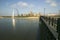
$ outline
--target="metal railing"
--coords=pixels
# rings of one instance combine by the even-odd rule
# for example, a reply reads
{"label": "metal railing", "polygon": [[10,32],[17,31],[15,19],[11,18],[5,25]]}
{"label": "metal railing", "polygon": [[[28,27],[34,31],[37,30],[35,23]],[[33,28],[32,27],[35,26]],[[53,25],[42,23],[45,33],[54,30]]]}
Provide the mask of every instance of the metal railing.
{"label": "metal railing", "polygon": [[60,40],[60,17],[48,16],[42,16],[40,17],[45,23],[46,24],[50,27],[48,27],[49,29],[52,33],[56,39],[57,40],[59,37],[59,40]]}
{"label": "metal railing", "polygon": [[44,19],[53,29],[57,31],[57,21],[59,17],[55,17],[47,16],[42,16],[43,19],[44,17]]}

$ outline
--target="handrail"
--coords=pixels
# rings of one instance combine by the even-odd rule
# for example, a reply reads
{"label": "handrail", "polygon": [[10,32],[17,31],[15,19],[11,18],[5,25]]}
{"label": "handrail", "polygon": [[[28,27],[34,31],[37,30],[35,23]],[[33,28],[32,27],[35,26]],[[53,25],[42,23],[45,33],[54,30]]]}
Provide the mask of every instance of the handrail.
{"label": "handrail", "polygon": [[[58,20],[60,20],[60,17],[56,17],[46,16],[42,16],[39,18],[43,20],[42,21],[46,24],[48,28],[57,40],[58,40],[58,34],[59,36],[58,29],[59,26],[58,25]],[[59,24],[60,24],[60,23],[59,22]]]}

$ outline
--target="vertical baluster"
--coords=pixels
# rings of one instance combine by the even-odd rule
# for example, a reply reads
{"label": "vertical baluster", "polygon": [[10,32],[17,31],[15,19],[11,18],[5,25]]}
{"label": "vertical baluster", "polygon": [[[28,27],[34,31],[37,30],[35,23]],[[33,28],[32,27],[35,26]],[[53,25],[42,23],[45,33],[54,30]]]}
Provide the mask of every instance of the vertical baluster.
{"label": "vertical baluster", "polygon": [[52,25],[53,27],[53,22],[54,18],[52,18]]}
{"label": "vertical baluster", "polygon": [[48,20],[49,20],[49,26],[50,24],[50,16]]}

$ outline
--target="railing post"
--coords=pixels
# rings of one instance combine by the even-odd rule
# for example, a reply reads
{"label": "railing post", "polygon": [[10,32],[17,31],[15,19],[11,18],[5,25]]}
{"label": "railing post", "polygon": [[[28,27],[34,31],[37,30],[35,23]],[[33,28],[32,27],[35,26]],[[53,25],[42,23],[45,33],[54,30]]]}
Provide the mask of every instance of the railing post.
{"label": "railing post", "polygon": [[52,18],[52,25],[53,27],[53,22],[54,18]]}
{"label": "railing post", "polygon": [[49,26],[50,24],[50,16],[48,20],[49,20]]}
{"label": "railing post", "polygon": [[58,40],[60,40],[60,18],[58,18],[57,21],[57,28],[58,36]]}

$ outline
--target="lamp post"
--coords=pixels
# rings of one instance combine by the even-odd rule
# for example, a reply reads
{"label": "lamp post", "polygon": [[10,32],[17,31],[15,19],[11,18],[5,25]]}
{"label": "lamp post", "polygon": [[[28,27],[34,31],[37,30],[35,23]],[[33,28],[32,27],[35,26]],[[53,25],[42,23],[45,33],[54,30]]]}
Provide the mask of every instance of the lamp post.
{"label": "lamp post", "polygon": [[44,17],[45,15],[45,7],[44,9]]}
{"label": "lamp post", "polygon": [[59,9],[59,14],[58,14],[60,17],[60,11]]}

